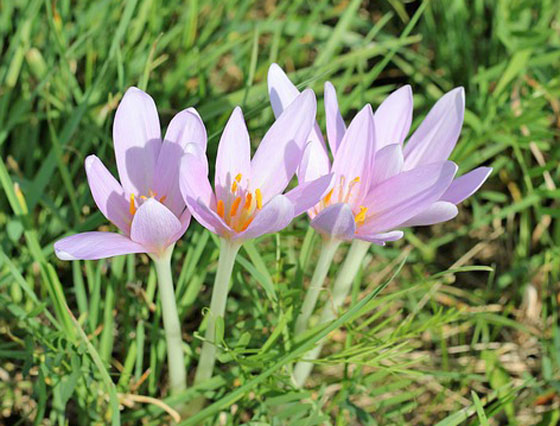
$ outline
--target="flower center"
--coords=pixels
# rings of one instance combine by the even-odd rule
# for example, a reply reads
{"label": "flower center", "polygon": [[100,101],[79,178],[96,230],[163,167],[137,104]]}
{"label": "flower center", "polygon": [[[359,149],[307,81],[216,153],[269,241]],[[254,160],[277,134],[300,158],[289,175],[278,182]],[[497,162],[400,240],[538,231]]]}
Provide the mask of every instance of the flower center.
{"label": "flower center", "polygon": [[129,205],[129,211],[132,216],[134,216],[138,208],[139,208],[143,201],[149,198],[156,198],[159,202],[164,203],[167,197],[166,195],[161,196],[158,200],[158,194],[150,189],[148,193],[148,196],[140,195],[140,200],[137,199],[134,194],[130,194]]}
{"label": "flower center", "polygon": [[[319,203],[313,208],[313,217],[322,210],[332,204],[341,203],[347,203],[352,205],[357,195],[357,191],[359,190],[361,178],[359,176],[355,177],[351,180],[347,180],[345,176],[341,175],[333,187]],[[357,212],[354,206],[351,207],[355,215],[354,219],[357,226],[362,225],[366,219],[368,208],[360,205]]]}
{"label": "flower center", "polygon": [[242,178],[242,174],[238,173],[235,177],[231,185],[230,190],[224,200],[220,199],[217,200],[216,211],[219,216],[236,232],[244,232],[254,219],[255,211],[262,209],[262,197],[261,190],[258,188],[253,192],[243,189],[239,184]]}

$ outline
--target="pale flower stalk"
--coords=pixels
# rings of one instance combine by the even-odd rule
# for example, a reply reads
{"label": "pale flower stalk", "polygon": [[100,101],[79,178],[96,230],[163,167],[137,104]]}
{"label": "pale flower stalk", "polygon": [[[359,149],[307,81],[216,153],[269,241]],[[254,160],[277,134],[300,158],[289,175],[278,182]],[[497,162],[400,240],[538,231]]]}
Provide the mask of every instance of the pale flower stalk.
{"label": "pale flower stalk", "polygon": [[262,139],[257,150],[251,160],[249,135],[240,107],[235,108],[222,134],[218,147],[213,190],[208,177],[208,165],[205,157],[201,158],[195,153],[188,153],[184,156],[181,171],[180,187],[185,201],[196,220],[212,232],[220,236],[220,254],[218,268],[213,288],[206,331],[195,379],[196,385],[210,378],[214,368],[218,342],[215,341],[215,329],[217,321],[224,318],[229,283],[236,255],[243,242],[270,233],[278,232],[289,224],[294,217],[306,211],[318,202],[325,193],[331,181],[331,175],[327,174],[299,185],[287,193],[283,193],[300,163],[310,130],[315,120],[316,102],[313,92],[308,90],[295,98],[292,104],[277,119]]}
{"label": "pale flower stalk", "polygon": [[206,134],[204,126],[196,111],[191,108],[181,111],[171,120],[163,140],[156,106],[151,96],[136,88],[129,88],[117,108],[113,129],[115,155],[120,182],[115,179],[97,156],[91,155],[85,159],[85,167],[89,185],[94,201],[105,217],[119,229],[121,233],[107,232],[87,232],[67,237],[56,242],[54,246],[56,255],[62,260],[97,259],[132,253],[146,253],[153,259],[157,273],[167,347],[170,387],[172,394],[186,389],[186,375],[179,318],[177,312],[170,266],[171,256],[175,243],[185,232],[190,222],[191,216],[182,198],[179,187],[179,175],[180,159],[185,152],[204,152],[206,148]]}
{"label": "pale flower stalk", "polygon": [[[308,211],[312,227],[328,240],[351,241],[364,241],[359,250],[354,250],[352,264],[359,264],[368,250],[363,249],[371,243],[380,245],[400,239],[404,234],[399,228],[434,224],[452,219],[458,212],[456,205],[477,191],[492,171],[489,167],[480,167],[455,179],[458,166],[448,159],[460,135],[464,113],[464,89],[456,88],[444,95],[434,106],[403,147],[412,122],[412,92],[410,86],[404,86],[388,96],[375,112],[367,104],[355,117],[347,128],[340,113],[335,88],[327,81],[324,94],[327,137],[333,160],[331,164],[323,137],[316,123],[310,137],[310,142],[298,171],[300,184],[332,172],[334,176],[329,190],[320,202]],[[274,63],[269,70],[268,80],[270,100],[276,115],[290,105],[299,92],[279,66]],[[313,282],[304,301],[303,309],[296,322],[296,331],[300,333],[306,330],[318,297],[322,282]],[[358,269],[337,282],[344,288],[332,290],[342,295],[353,279]],[[308,373],[296,379],[302,385]],[[322,269],[328,269],[324,262],[317,265]],[[323,244],[323,250],[329,250],[329,245]]]}

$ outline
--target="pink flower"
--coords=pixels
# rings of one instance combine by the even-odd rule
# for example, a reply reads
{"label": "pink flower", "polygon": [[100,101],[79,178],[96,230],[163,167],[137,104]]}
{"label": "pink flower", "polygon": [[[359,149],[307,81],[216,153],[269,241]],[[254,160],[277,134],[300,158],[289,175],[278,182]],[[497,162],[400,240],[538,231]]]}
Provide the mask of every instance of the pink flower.
{"label": "pink flower", "polygon": [[190,108],[180,112],[171,120],[163,141],[156,106],[151,96],[136,88],[128,89],[117,109],[113,129],[115,153],[120,184],[111,174],[97,156],[91,155],[85,159],[85,168],[91,192],[98,207],[108,220],[118,227],[122,233],[102,232],[88,232],[75,235],[57,241],[54,246],[56,255],[62,260],[97,259],[131,253],[147,253],[160,255],[183,235],[189,224],[191,216],[182,199],[179,187],[179,173],[180,159],[184,153],[189,151],[204,152],[206,148],[206,133],[203,123],[195,110]]}
{"label": "pink flower", "polygon": [[[456,179],[457,165],[448,160],[461,131],[464,111],[464,89],[457,88],[444,95],[435,105],[403,148],[403,143],[411,127],[413,106],[411,88],[407,85],[387,97],[374,114],[368,104],[357,114],[347,129],[340,113],[335,88],[327,81],[324,95],[328,143],[334,159],[332,166],[319,126],[315,124],[298,172],[300,184],[330,173],[334,174],[332,183],[325,197],[307,213],[312,220],[311,225],[321,233],[345,240],[356,238],[379,244],[399,239],[404,235],[398,228],[432,224],[452,219],[458,212],[456,205],[475,193],[490,174],[492,168],[480,167]],[[274,64],[270,67],[268,78],[270,100],[276,116],[288,107],[299,92],[279,66]]]}
{"label": "pink flower", "polygon": [[187,153],[184,157],[181,169],[181,190],[185,201],[196,220],[211,231],[226,239],[239,242],[266,234],[276,232],[286,227],[294,217],[306,211],[318,202],[327,190],[332,176],[328,174],[306,182],[286,193],[282,194],[299,166],[308,136],[315,119],[316,101],[312,90],[307,90],[294,98],[293,102],[278,118],[265,135],[252,159],[250,157],[250,139],[241,109],[235,108],[224,130],[218,148],[213,191],[209,181],[207,160],[194,153]]}

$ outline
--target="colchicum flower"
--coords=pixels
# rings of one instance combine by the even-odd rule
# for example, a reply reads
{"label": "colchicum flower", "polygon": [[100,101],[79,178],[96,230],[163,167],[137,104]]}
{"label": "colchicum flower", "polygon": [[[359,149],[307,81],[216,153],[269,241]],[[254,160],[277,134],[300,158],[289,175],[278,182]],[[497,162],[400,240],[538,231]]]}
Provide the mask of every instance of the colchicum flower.
{"label": "colchicum flower", "polygon": [[[310,143],[298,172],[301,184],[331,172],[334,177],[329,191],[321,201],[308,212],[313,227],[324,234],[344,240],[359,239],[382,245],[386,242],[400,239],[404,234],[396,228],[434,224],[452,219],[458,212],[456,205],[475,193],[490,174],[492,168],[480,167],[454,180],[457,166],[448,159],[458,139],[462,125],[464,110],[464,89],[457,88],[444,95],[435,105],[404,147],[403,143],[411,127],[413,106],[411,87],[406,86],[394,92],[382,103],[374,114],[370,106],[366,105],[356,116],[347,129],[340,113],[335,88],[327,81],[324,94],[328,141],[334,160],[331,166],[323,138],[317,124],[310,138]],[[277,115],[292,102],[299,92],[279,66],[273,63],[268,76],[270,100],[274,111]]]}
{"label": "colchicum flower", "polygon": [[[195,385],[212,377],[216,354],[215,329],[218,320],[223,320],[231,274],[237,252],[244,241],[283,229],[298,215],[309,209],[321,199],[330,184],[332,176],[328,173],[314,180],[310,180],[283,194],[300,163],[312,127],[315,120],[316,102],[314,92],[307,90],[294,99],[266,133],[252,159],[250,155],[250,140],[247,128],[240,108],[235,108],[222,134],[218,148],[213,191],[208,178],[208,164],[195,153],[187,153],[184,157],[181,169],[180,187],[185,200],[194,217],[205,227],[221,237],[219,262],[214,284],[204,339],[195,378]],[[203,401],[198,400],[192,403],[194,409],[199,408]]]}
{"label": "colchicum flower", "polygon": [[172,393],[180,392],[186,388],[186,371],[183,352],[181,330],[175,300],[170,264],[174,243],[186,232],[191,216],[181,196],[179,185],[180,160],[185,152],[204,152],[206,148],[206,132],[202,121],[194,109],[187,109],[178,113],[170,122],[163,140],[156,106],[151,96],[136,88],[129,88],[125,94],[116,111],[113,129],[113,135],[117,168],[121,184],[114,178],[97,156],[91,155],[85,159],[85,167],[91,192],[96,204],[106,218],[119,228],[122,233],[104,232],[88,232],[66,237],[54,244],[55,254],[62,260],[97,259],[132,253],[147,253],[153,260],[156,268],[167,348],[170,388]]}
{"label": "colchicum flower", "polygon": [[[318,262],[295,325],[295,333],[299,334],[306,330],[334,254],[341,241],[353,240],[351,247],[332,289],[332,302],[325,306],[320,318],[321,324],[330,321],[345,299],[371,243],[380,245],[402,238],[403,232],[397,228],[434,224],[452,219],[458,212],[456,205],[477,191],[490,174],[492,168],[480,167],[456,179],[457,165],[448,159],[458,139],[462,127],[464,111],[464,90],[457,88],[444,95],[434,106],[403,148],[403,143],[411,127],[413,106],[411,86],[404,86],[387,97],[374,113],[370,105],[366,105],[355,117],[347,128],[339,110],[335,89],[330,82],[326,82],[324,93],[327,138],[333,158],[332,165],[319,127],[316,123],[298,173],[300,184],[330,173],[334,174],[330,189],[320,202],[308,211],[312,225],[325,239]],[[269,96],[274,111],[277,116],[294,101],[299,92],[279,66],[273,63],[268,74]],[[298,386],[303,386],[313,366],[311,362],[321,353],[322,341],[294,367],[293,381]]]}
{"label": "colchicum flower", "polygon": [[98,259],[132,253],[147,253],[160,255],[183,235],[189,224],[191,216],[182,198],[179,187],[179,172],[180,160],[184,152],[206,150],[206,133],[203,123],[194,109],[190,108],[180,112],[171,120],[163,141],[156,105],[149,95],[134,87],[128,89],[117,109],[113,129],[115,153],[120,184],[112,175],[97,156],[91,155],[86,158],[85,167],[89,185],[94,201],[106,218],[119,228],[122,234],[110,232],[87,232],[64,238],[54,244],[56,254],[61,260]]}
{"label": "colchicum flower", "polygon": [[208,164],[194,153],[187,153],[184,157],[181,172],[181,189],[185,200],[194,217],[206,228],[227,240],[238,243],[269,233],[274,233],[286,227],[292,219],[312,207],[325,192],[330,183],[331,175],[327,173],[314,180],[309,180],[286,193],[282,194],[299,165],[315,115],[316,103],[313,91],[307,90],[295,99],[293,103],[276,121],[265,135],[251,161],[249,136],[240,107],[235,108],[223,132],[218,148],[215,171],[214,193],[208,179]]}

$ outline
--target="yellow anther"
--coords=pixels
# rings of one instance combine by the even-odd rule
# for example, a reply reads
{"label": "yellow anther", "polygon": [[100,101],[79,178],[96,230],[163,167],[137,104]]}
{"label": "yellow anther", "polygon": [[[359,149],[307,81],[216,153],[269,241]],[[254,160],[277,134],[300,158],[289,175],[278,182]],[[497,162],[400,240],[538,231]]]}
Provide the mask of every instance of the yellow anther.
{"label": "yellow anther", "polygon": [[363,207],[365,206],[360,206],[360,210],[358,214],[355,217],[355,222],[356,224],[360,224],[364,222],[365,220],[368,209],[369,208]]}
{"label": "yellow anther", "polygon": [[327,204],[329,203],[334,191],[334,188],[332,188],[323,199],[324,203]]}
{"label": "yellow anther", "polygon": [[162,203],[164,203],[167,198],[167,196],[165,195],[163,196],[158,200]]}
{"label": "yellow anther", "polygon": [[262,208],[262,196],[261,192],[259,188],[258,187],[255,191],[256,201],[258,210]]}
{"label": "yellow anther", "polygon": [[235,181],[240,182],[241,178],[242,180],[242,175],[243,174],[239,173],[235,176]]}
{"label": "yellow anther", "polygon": [[231,192],[234,193],[236,192],[238,184],[237,181],[234,181],[232,184],[231,188]]}
{"label": "yellow anther", "polygon": [[144,200],[148,199],[147,198],[146,196],[142,195],[139,197]]}
{"label": "yellow anther", "polygon": [[230,217],[234,217],[236,214],[241,201],[241,197],[237,197],[231,206],[230,211]]}
{"label": "yellow anther", "polygon": [[225,209],[224,208],[224,204],[223,200],[218,200],[216,209],[217,213],[220,217],[224,218],[224,213]]}
{"label": "yellow anther", "polygon": [[354,184],[360,182],[360,177],[358,176],[356,177],[349,183]]}
{"label": "yellow anther", "polygon": [[245,202],[244,207],[245,210],[249,210],[251,206],[252,202],[252,192],[251,194],[250,192],[246,194],[246,198]]}
{"label": "yellow anther", "polygon": [[136,208],[135,203],[134,194],[131,194],[130,197],[129,207],[129,211],[131,215],[134,215],[137,209]]}

